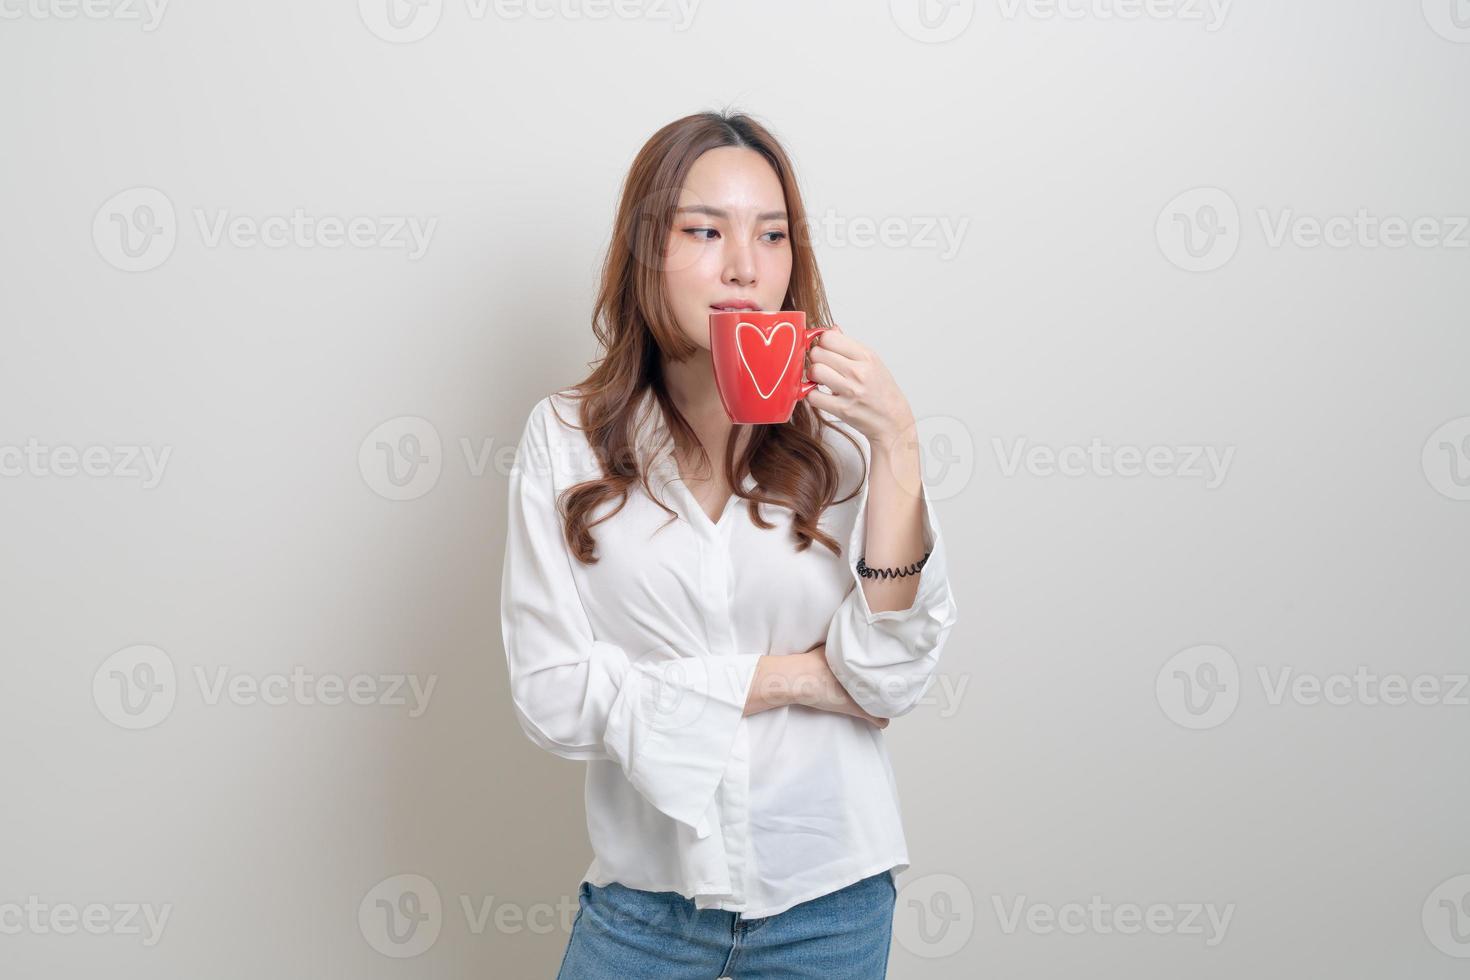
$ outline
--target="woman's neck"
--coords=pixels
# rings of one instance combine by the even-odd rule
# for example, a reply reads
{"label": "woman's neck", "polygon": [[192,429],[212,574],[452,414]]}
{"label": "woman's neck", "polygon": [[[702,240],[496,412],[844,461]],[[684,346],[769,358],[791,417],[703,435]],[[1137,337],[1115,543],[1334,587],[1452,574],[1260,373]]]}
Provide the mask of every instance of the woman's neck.
{"label": "woman's neck", "polygon": [[705,433],[711,430],[728,430],[732,424],[725,412],[714,382],[712,359],[709,351],[700,348],[686,360],[677,362],[666,359],[663,364],[664,380],[669,396],[680,413],[696,430]]}

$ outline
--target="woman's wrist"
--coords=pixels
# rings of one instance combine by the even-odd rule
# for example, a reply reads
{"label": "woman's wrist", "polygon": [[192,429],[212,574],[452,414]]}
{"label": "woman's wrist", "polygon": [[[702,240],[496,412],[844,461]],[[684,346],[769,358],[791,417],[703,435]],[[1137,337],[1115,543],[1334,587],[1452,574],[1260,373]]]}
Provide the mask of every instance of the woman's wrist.
{"label": "woman's wrist", "polygon": [[780,688],[785,704],[822,707],[822,674],[826,668],[823,648],[818,648],[780,657],[778,667],[781,679]]}
{"label": "woman's wrist", "polygon": [[869,438],[870,453],[875,457],[894,457],[906,451],[918,449],[917,421],[911,413],[900,418],[895,419],[880,432],[875,434]]}
{"label": "woman's wrist", "polygon": [[747,715],[774,708],[809,703],[817,685],[811,676],[810,659],[814,654],[808,651],[803,653],[780,655],[761,655],[746,707]]}
{"label": "woman's wrist", "polygon": [[792,693],[792,680],[786,656],[760,655],[744,713],[748,715],[794,703]]}

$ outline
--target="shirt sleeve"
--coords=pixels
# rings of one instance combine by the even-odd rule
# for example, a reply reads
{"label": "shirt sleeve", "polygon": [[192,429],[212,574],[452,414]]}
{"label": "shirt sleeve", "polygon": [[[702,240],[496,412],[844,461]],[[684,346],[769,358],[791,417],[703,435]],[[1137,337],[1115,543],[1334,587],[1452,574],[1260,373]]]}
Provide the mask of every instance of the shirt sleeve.
{"label": "shirt sleeve", "polygon": [[631,658],[623,647],[595,638],[576,585],[556,503],[548,426],[558,424],[542,402],[528,420],[509,475],[507,536],[501,587],[501,620],[513,708],[521,728],[534,744],[560,757],[576,760],[609,760],[620,766],[633,786],[658,810],[694,829],[698,838],[709,836],[714,796],[728,764],[759,658],[753,655],[709,656],[691,650],[670,658],[665,647],[662,658]]}
{"label": "shirt sleeve", "polygon": [[896,718],[912,710],[934,682],[941,653],[957,618],[957,607],[947,577],[946,543],[927,488],[922,488],[924,549],[930,556],[918,573],[918,589],[912,605],[902,610],[871,611],[857,569],[857,560],[866,553],[868,485],[865,479],[860,495],[860,503],[845,553],[854,585],[831,620],[826,639],[825,656],[835,676],[857,703],[875,717]]}

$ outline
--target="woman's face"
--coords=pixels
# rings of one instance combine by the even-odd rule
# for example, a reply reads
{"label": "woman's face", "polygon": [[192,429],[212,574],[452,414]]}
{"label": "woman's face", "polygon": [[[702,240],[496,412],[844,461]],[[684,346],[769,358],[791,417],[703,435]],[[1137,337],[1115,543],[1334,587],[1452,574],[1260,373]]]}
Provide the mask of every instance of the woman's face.
{"label": "woman's face", "polygon": [[667,299],[684,334],[699,347],[708,349],[708,314],[727,304],[747,304],[747,308],[778,311],[787,293],[792,267],[792,255],[783,189],[775,171],[759,153],[748,148],[722,147],[707,151],[695,161],[682,188],[665,252],[664,285]]}

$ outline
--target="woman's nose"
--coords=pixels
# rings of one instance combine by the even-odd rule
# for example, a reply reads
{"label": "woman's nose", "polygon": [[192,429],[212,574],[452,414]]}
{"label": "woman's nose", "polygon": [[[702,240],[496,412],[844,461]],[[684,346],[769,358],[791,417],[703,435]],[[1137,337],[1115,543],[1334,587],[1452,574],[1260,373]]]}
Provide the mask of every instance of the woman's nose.
{"label": "woman's nose", "polygon": [[748,246],[734,245],[727,248],[724,277],[727,283],[738,284],[748,286],[754,283],[756,274],[753,252]]}

